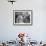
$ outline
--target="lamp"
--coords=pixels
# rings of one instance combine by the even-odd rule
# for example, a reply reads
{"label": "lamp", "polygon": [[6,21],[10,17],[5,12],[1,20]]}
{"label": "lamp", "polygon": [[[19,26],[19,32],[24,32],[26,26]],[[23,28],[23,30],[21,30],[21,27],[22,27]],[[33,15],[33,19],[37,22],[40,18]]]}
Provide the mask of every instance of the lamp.
{"label": "lamp", "polygon": [[15,0],[8,0],[8,2],[11,2],[12,4],[17,1]]}

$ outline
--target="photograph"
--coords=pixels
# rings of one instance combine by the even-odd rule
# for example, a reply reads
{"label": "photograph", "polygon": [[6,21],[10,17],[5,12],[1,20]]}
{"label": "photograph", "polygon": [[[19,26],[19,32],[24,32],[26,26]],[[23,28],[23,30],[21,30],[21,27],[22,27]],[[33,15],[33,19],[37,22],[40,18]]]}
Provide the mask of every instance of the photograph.
{"label": "photograph", "polygon": [[14,10],[13,15],[13,20],[14,22],[12,23],[17,24],[32,24],[32,10]]}

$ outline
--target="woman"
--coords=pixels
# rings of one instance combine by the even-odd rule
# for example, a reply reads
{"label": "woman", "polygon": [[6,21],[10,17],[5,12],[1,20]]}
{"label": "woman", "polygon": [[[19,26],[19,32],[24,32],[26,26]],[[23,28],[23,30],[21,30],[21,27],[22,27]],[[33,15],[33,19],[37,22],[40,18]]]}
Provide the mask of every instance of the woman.
{"label": "woman", "polygon": [[23,23],[23,16],[22,15],[18,15],[18,17],[16,19],[16,23]]}

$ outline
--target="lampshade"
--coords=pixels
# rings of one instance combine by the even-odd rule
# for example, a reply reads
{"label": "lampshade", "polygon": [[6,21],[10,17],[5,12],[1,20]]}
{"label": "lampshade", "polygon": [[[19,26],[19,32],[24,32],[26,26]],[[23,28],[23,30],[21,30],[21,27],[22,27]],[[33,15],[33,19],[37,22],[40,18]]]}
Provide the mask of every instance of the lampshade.
{"label": "lampshade", "polygon": [[15,0],[7,0],[10,1],[17,1]]}

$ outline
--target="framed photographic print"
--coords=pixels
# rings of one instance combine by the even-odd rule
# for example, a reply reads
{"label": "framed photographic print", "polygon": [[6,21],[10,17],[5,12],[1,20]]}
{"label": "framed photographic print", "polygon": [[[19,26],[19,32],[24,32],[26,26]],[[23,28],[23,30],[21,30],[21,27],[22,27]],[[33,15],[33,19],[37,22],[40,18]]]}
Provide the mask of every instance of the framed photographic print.
{"label": "framed photographic print", "polygon": [[13,24],[21,24],[19,25],[23,24],[21,25],[28,24],[32,25],[32,10],[13,10]]}

